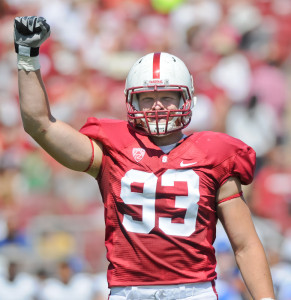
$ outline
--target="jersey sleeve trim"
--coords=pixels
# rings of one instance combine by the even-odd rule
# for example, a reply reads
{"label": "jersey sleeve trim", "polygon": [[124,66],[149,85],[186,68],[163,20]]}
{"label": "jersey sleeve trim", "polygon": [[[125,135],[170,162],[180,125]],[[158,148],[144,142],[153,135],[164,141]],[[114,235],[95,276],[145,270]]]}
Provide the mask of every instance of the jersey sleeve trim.
{"label": "jersey sleeve trim", "polygon": [[94,159],[94,145],[92,139],[89,138],[91,144],[92,150],[92,152],[90,162],[88,166],[83,172],[87,172],[91,167],[93,163]]}
{"label": "jersey sleeve trim", "polygon": [[219,201],[216,203],[218,204],[228,201],[235,198],[240,197],[243,195],[243,191],[240,191],[240,192],[230,196]]}

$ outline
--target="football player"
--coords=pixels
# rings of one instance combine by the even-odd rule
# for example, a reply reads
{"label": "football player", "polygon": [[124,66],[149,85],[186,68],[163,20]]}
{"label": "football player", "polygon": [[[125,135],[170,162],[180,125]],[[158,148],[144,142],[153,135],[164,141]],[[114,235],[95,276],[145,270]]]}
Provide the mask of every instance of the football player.
{"label": "football player", "polygon": [[274,299],[272,279],[264,250],[255,230],[249,210],[243,198],[241,185],[250,183],[253,179],[255,166],[255,151],[241,141],[225,134],[212,132],[195,132],[187,136],[182,131],[190,122],[192,109],[195,103],[193,80],[185,64],[176,56],[166,53],[151,53],[139,59],[132,67],[126,79],[125,93],[128,121],[90,118],[79,131],[54,118],[50,112],[48,99],[41,76],[38,55],[40,46],[49,36],[51,30],[43,17],[16,17],[15,22],[15,48],[18,56],[20,104],[24,130],[53,157],[64,166],[76,171],[86,172],[97,179],[102,195],[105,209],[107,259],[109,260],[108,281],[111,289],[110,300],[129,299],[219,299],[215,289],[216,263],[214,245],[217,218],[221,221],[230,239],[238,266],[250,293],[254,299]]}

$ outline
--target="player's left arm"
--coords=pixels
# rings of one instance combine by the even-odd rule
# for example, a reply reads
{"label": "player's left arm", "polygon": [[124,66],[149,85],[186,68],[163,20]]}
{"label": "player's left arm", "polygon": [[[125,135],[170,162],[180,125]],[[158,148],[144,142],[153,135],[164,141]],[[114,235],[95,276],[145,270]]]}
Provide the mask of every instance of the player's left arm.
{"label": "player's left arm", "polygon": [[[264,249],[255,229],[251,216],[250,210],[244,200],[242,195],[238,195],[241,191],[241,185],[240,180],[234,177],[230,177],[220,188],[217,195],[217,210],[218,216],[229,238],[234,252],[235,258],[245,283],[254,300],[258,300],[266,298],[271,299],[275,299],[273,285],[269,267]],[[230,200],[224,201],[222,200],[230,198]],[[233,198],[231,197],[237,195]]]}

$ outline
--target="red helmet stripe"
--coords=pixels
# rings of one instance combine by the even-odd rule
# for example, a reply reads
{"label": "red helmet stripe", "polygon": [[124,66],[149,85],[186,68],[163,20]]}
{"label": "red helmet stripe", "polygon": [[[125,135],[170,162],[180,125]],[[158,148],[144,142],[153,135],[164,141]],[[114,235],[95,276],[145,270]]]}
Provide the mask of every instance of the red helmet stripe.
{"label": "red helmet stripe", "polygon": [[154,53],[153,60],[153,79],[160,79],[160,57],[161,53]]}

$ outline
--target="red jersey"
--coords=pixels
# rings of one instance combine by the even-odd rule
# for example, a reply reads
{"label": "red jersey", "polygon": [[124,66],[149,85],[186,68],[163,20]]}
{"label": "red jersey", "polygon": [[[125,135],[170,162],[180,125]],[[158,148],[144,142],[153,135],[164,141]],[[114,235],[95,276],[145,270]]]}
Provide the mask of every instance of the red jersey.
{"label": "red jersey", "polygon": [[101,168],[97,178],[105,207],[105,216],[106,230],[105,243],[109,262],[108,277],[109,286],[163,285],[210,281],[216,278],[216,261],[213,243],[215,239],[217,218],[216,211],[216,195],[219,188],[229,176],[238,177],[242,184],[249,184],[253,178],[255,163],[255,151],[241,141],[225,134],[212,132],[200,132],[192,134],[180,142],[173,150],[166,154],[147,137],[139,134],[132,130],[125,121],[89,118],[86,124],[82,127],[81,132],[91,138],[100,141],[103,145],[103,158]]}

